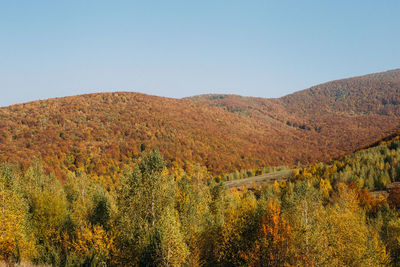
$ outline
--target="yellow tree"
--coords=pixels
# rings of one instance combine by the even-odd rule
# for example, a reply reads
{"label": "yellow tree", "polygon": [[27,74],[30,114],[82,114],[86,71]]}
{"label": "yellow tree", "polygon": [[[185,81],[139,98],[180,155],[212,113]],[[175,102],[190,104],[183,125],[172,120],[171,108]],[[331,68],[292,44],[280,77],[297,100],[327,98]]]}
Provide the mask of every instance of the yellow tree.
{"label": "yellow tree", "polygon": [[282,266],[289,265],[291,262],[293,254],[293,247],[291,237],[291,230],[290,226],[281,213],[279,206],[275,200],[272,200],[267,203],[265,215],[263,216],[261,225],[257,235],[257,239],[254,245],[250,250],[241,253],[241,256],[245,259],[247,266]]}
{"label": "yellow tree", "polygon": [[388,222],[387,231],[387,238],[386,236],[387,242],[387,247],[391,254],[393,263],[395,265],[399,265],[400,261],[400,218],[394,218]]}
{"label": "yellow tree", "polygon": [[110,251],[112,251],[114,245],[113,240],[101,226],[98,225],[93,227],[87,226],[77,232],[76,238],[71,245],[72,250],[79,258],[84,260],[84,262],[80,262],[80,264],[86,264],[91,266],[106,265],[106,263],[110,258]]}
{"label": "yellow tree", "polygon": [[199,266],[200,262],[202,241],[200,237],[205,227],[205,219],[209,211],[210,196],[208,188],[205,183],[204,175],[194,172],[193,173],[193,177],[188,178],[184,177],[178,181],[175,194],[175,206],[177,210],[182,232],[190,250],[189,262],[187,263],[191,266]]}
{"label": "yellow tree", "polygon": [[3,175],[0,175],[0,261],[13,262],[23,259],[27,259],[34,255],[35,250],[31,238],[25,225],[27,208],[26,203],[24,203],[22,195],[20,194],[13,188],[8,185]]}
{"label": "yellow tree", "polygon": [[185,263],[187,258],[189,254],[189,251],[184,239],[184,237],[180,229],[180,224],[178,219],[172,208],[168,208],[165,212],[160,221],[159,231],[160,235],[160,241],[158,254],[158,258],[157,262],[163,266],[181,266]]}
{"label": "yellow tree", "polygon": [[305,181],[294,184],[289,184],[282,197],[282,207],[283,213],[288,220],[291,226],[294,245],[296,248],[296,259],[299,265],[320,265],[326,261],[325,249],[327,241],[324,235],[321,220],[325,215],[325,211],[322,202],[322,194],[313,186],[312,181],[305,180]]}
{"label": "yellow tree", "polygon": [[257,200],[252,193],[232,191],[231,205],[226,210],[224,216],[224,223],[214,237],[215,243],[214,253],[217,264],[236,266],[241,265],[245,263],[241,253],[251,246],[256,238],[258,226],[260,221],[260,218],[258,210]]}
{"label": "yellow tree", "polygon": [[67,202],[63,188],[60,182],[52,175],[46,175],[39,161],[37,161],[26,171],[23,177],[23,184],[25,195],[28,200],[29,210],[29,215],[31,219],[32,231],[35,238],[35,246],[38,252],[34,260],[38,263],[46,263],[58,265],[65,260],[65,249],[67,246],[65,238],[65,227],[68,216]]}
{"label": "yellow tree", "polygon": [[356,192],[352,189],[348,188],[345,184],[338,184],[338,201],[335,205],[328,207],[325,218],[321,218],[324,223],[324,233],[329,240],[326,252],[328,263],[340,266],[348,266],[352,265],[359,266],[385,266],[388,262],[388,257],[385,247],[379,238],[378,233],[367,224],[366,218],[364,213],[360,208]]}

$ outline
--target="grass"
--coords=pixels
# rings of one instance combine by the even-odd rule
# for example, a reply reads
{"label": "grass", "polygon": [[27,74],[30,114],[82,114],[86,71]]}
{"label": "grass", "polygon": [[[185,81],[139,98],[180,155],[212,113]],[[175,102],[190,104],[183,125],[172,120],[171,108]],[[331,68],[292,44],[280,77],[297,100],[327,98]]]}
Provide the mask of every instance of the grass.
{"label": "grass", "polygon": [[279,171],[251,177],[243,179],[228,181],[224,183],[227,188],[229,189],[245,187],[247,188],[251,188],[254,186],[261,186],[265,184],[272,184],[276,181],[280,181],[286,179],[290,177],[292,173],[292,170],[282,170],[284,171]]}

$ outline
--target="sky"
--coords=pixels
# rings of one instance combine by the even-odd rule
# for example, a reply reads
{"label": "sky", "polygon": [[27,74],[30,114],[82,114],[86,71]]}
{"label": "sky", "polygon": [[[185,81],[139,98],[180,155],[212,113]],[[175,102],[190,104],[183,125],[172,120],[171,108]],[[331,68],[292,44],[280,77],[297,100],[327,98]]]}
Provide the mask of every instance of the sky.
{"label": "sky", "polygon": [[97,92],[130,91],[169,97],[182,97],[208,93],[221,93],[263,97],[278,97],[331,80],[400,68],[400,0],[347,0],[323,1],[211,0],[126,1],[120,0],[66,0],[62,1],[26,0],[0,0],[0,107],[35,100]]}

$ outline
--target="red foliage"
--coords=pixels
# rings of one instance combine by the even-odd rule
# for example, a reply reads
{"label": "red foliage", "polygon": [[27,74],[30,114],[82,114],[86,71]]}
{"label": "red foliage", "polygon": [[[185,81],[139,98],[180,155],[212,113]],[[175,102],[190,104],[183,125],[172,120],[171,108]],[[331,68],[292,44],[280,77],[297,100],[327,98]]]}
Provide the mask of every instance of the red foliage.
{"label": "red foliage", "polygon": [[46,100],[0,108],[0,161],[17,162],[26,167],[36,156],[42,158],[48,170],[60,175],[66,171],[84,171],[93,175],[114,177],[128,164],[132,164],[144,148],[159,148],[170,165],[189,166],[198,161],[214,173],[230,172],[237,169],[252,169],[263,166],[307,163],[327,160],[346,154],[375,141],[397,129],[400,123],[399,98],[400,71],[378,74],[328,83],[278,99],[266,99],[249,97],[208,95],[183,100],[158,97],[135,93],[115,93],[95,94]]}
{"label": "red foliage", "polygon": [[400,207],[400,187],[395,187],[389,190],[388,202],[390,206],[399,209]]}

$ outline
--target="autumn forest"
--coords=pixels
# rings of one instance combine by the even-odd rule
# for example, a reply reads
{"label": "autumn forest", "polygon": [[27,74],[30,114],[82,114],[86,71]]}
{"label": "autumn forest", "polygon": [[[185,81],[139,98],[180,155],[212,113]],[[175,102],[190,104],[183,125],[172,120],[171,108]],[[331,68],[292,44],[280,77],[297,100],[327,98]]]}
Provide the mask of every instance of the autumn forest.
{"label": "autumn forest", "polygon": [[[329,82],[279,98],[262,98],[233,95],[202,95],[179,99],[124,92],[91,94],[37,101],[0,108],[0,265],[79,266],[400,266],[400,69]],[[227,187],[229,181],[280,172],[290,175],[258,184]]]}

